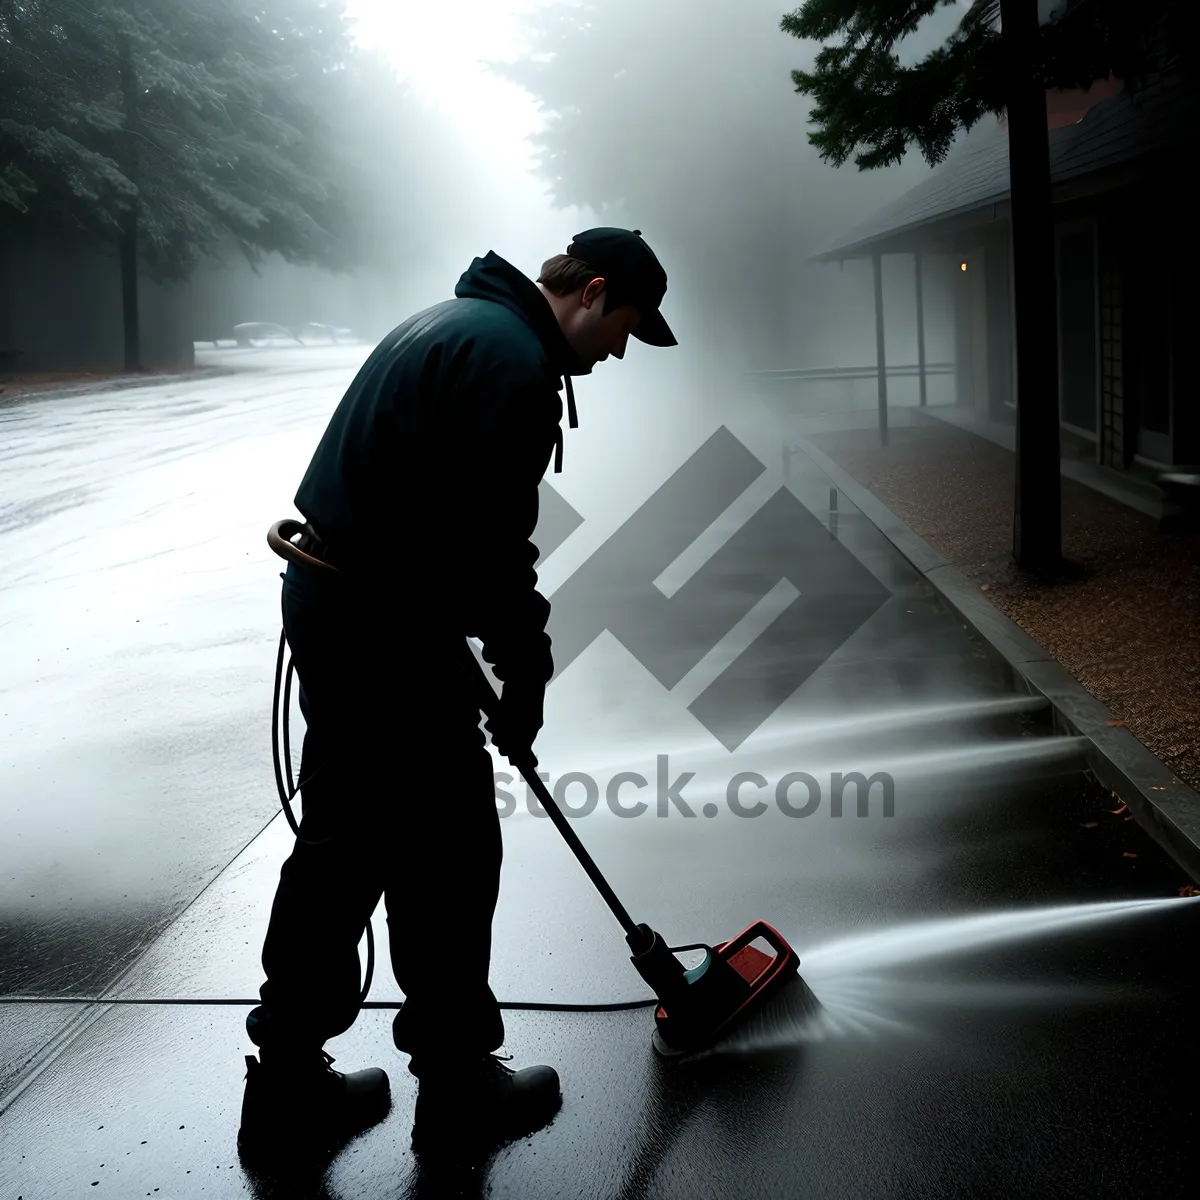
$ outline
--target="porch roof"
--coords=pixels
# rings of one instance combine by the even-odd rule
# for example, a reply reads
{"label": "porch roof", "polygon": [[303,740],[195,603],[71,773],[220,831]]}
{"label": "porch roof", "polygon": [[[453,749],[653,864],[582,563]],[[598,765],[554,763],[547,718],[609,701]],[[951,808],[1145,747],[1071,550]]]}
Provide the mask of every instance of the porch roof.
{"label": "porch roof", "polygon": [[[990,208],[995,216],[1009,198],[1008,130],[998,123],[980,123],[962,137],[947,157],[927,178],[813,255],[813,261],[830,261],[867,255],[877,250],[901,249],[921,233],[934,233],[933,227],[972,224]],[[1188,88],[1180,87],[1136,100],[1125,90],[1095,105],[1079,122],[1049,132],[1052,183],[1058,192],[1087,176],[1100,176],[1152,153],[1180,146],[1182,138],[1195,141],[1196,102]]]}

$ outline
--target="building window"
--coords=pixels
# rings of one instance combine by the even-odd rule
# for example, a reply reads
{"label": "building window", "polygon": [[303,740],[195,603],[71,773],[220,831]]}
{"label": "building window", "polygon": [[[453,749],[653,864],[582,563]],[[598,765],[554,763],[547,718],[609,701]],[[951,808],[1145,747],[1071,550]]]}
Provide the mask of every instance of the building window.
{"label": "building window", "polygon": [[1095,437],[1098,427],[1099,385],[1098,297],[1095,228],[1090,224],[1063,228],[1058,237],[1060,413],[1063,424],[1077,431]]}

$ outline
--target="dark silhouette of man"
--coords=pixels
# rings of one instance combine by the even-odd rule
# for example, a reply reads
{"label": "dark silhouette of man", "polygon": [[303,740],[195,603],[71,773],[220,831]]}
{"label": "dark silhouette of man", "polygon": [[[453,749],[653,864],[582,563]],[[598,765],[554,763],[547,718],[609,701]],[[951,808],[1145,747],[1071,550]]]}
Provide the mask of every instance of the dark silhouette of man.
{"label": "dark silhouette of man", "polygon": [[[471,262],[451,299],[412,316],[385,337],[365,362],[328,423],[294,501],[308,523],[303,549],[339,570],[337,576],[290,563],[282,587],[283,622],[297,675],[306,727],[300,772],[303,814],[298,841],[282,868],[261,958],[266,978],[246,1026],[260,1057],[248,1056],[239,1143],[244,1152],[284,1153],[343,1139],[381,1120],[390,1108],[390,1083],[383,1069],[335,1072],[324,1043],[351,1028],[360,1008],[359,940],[381,897],[385,900],[392,967],[405,1001],[393,1024],[393,1039],[419,1083],[412,1144],[416,1151],[479,1151],[543,1127],[562,1104],[558,1075],[547,1065],[514,1070],[494,1053],[504,1044],[504,1022],[487,978],[503,848],[484,728],[505,756],[532,755],[554,662],[546,626],[551,605],[536,590],[538,487],[552,455],[561,470],[563,388],[571,427],[577,424],[571,379],[613,356],[623,359],[629,336],[658,347],[678,344],[659,310],[668,277],[639,231],[599,227],[577,235],[565,254],[549,258],[535,282],[493,252]],[[500,709],[481,729],[481,708],[455,663],[474,637],[502,687]]]}

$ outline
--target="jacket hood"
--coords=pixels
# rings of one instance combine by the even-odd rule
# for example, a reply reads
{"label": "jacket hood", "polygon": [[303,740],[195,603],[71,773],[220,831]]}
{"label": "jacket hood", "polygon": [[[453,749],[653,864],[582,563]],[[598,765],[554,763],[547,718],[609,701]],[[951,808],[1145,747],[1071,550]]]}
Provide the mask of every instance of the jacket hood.
{"label": "jacket hood", "polygon": [[[492,250],[484,256],[476,257],[460,278],[455,289],[456,298],[481,299],[501,304],[523,319],[533,330],[548,354],[554,372],[565,386],[570,428],[577,428],[578,422],[571,377],[591,374],[593,368],[579,357],[565,338],[552,309],[534,281]],[[555,473],[562,472],[562,434],[559,428],[555,458]]]}
{"label": "jacket hood", "polygon": [[503,305],[521,317],[534,329],[560,376],[588,375],[593,369],[578,357],[564,336],[552,309],[535,283],[522,272],[493,251],[483,257],[477,257],[463,274],[455,288],[455,297],[489,300]]}

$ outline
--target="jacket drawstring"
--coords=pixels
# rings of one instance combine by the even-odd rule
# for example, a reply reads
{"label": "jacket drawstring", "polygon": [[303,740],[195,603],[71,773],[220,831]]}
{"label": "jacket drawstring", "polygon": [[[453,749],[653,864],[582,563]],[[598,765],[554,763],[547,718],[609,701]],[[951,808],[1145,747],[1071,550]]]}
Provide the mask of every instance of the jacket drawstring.
{"label": "jacket drawstring", "polygon": [[[572,429],[578,427],[578,420],[573,389],[570,374],[564,374],[563,379],[565,386],[567,401],[569,425]],[[563,457],[563,433],[560,425],[556,429],[555,460],[555,473],[561,473]]]}
{"label": "jacket drawstring", "polygon": [[570,375],[565,375],[564,378],[568,406],[569,424],[571,428],[578,428],[578,422],[573,389]]}

